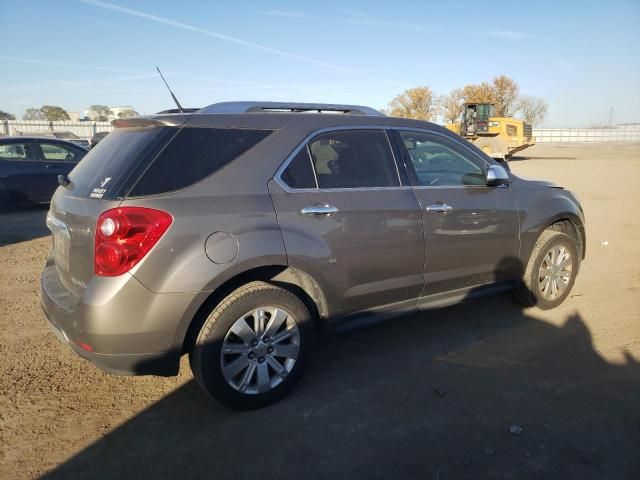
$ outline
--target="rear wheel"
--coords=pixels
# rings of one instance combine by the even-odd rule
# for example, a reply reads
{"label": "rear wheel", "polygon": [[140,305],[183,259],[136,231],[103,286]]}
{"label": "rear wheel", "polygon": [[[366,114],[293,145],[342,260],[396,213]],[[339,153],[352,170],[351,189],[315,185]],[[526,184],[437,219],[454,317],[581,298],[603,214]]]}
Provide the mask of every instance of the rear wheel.
{"label": "rear wheel", "polygon": [[536,243],[532,252],[524,275],[522,287],[517,291],[516,298],[526,306],[536,305],[543,310],[554,308],[559,305],[567,298],[574,284],[579,265],[579,258],[575,243],[570,236],[555,230],[545,230]]}
{"label": "rear wheel", "polygon": [[200,385],[216,400],[228,407],[245,410],[259,408],[275,402],[283,397],[293,388],[304,372],[311,350],[313,335],[311,316],[303,302],[289,291],[264,282],[252,282],[238,289],[225,298],[212,312],[203,325],[190,356],[193,373]]}

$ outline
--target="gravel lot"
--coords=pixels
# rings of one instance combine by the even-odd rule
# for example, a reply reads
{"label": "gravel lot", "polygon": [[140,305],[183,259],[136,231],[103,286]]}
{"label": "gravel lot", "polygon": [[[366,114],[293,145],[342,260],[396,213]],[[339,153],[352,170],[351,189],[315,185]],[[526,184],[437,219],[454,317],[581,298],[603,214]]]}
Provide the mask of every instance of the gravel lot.
{"label": "gravel lot", "polygon": [[0,214],[0,478],[237,478],[431,478],[436,479],[529,478],[640,479],[640,187],[640,144],[534,146],[510,164],[517,174],[554,180],[577,193],[587,213],[587,257],[570,298],[560,308],[545,313],[535,308],[522,310],[506,295],[383,323],[342,334],[323,342],[305,379],[288,399],[267,409],[246,413],[230,412],[211,401],[196,387],[184,358],[179,378],[117,377],[104,374],[60,344],[47,327],[39,306],[38,277],[50,243],[43,225],[45,209]]}

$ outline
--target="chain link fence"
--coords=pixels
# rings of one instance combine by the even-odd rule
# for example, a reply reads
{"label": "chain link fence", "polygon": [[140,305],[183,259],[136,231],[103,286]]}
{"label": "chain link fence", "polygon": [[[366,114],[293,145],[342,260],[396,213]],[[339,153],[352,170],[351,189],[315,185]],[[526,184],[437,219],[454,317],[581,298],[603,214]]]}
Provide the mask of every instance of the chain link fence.
{"label": "chain link fence", "polygon": [[110,122],[100,122],[84,121],[80,122],[66,121],[51,121],[41,120],[37,121],[15,120],[4,120],[0,122],[0,134],[13,136],[28,135],[50,135],[54,132],[70,132],[81,138],[89,139],[98,132],[106,131],[110,132],[113,128]]}

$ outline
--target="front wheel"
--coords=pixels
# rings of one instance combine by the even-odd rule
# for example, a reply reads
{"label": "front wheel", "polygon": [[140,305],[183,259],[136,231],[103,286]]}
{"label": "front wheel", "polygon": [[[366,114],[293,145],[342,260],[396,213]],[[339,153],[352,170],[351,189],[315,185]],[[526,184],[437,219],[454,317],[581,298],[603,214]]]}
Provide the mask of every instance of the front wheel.
{"label": "front wheel", "polygon": [[562,303],[568,296],[574,284],[579,265],[578,252],[574,241],[566,234],[553,230],[545,230],[536,243],[531,254],[523,279],[523,284],[516,294],[518,301],[526,306],[536,305],[543,310],[554,308]]}
{"label": "front wheel", "polygon": [[285,289],[263,282],[251,282],[230,294],[215,308],[204,323],[190,355],[193,374],[205,391],[222,404],[231,408],[245,410],[259,408],[278,401],[291,390],[302,376],[312,349],[313,332],[311,315],[305,305],[297,296]]}

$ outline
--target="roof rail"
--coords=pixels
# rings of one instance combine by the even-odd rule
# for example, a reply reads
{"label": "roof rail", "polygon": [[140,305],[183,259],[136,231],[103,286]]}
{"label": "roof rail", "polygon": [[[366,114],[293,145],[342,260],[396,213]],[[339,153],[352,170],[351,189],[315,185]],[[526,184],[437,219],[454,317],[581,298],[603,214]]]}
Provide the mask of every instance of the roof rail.
{"label": "roof rail", "polygon": [[326,104],[278,102],[243,101],[239,102],[223,102],[210,105],[201,109],[198,113],[210,113],[231,114],[265,112],[313,112],[322,113],[322,112],[372,116],[384,116],[384,114],[370,107],[354,105]]}
{"label": "roof rail", "polygon": [[188,113],[193,113],[201,109],[199,108],[183,108],[182,110],[178,109],[169,109],[158,112],[156,113],[159,114],[167,114]]}

